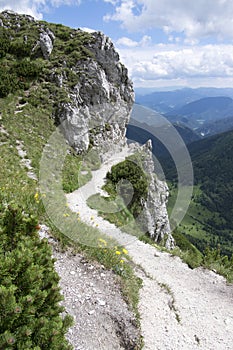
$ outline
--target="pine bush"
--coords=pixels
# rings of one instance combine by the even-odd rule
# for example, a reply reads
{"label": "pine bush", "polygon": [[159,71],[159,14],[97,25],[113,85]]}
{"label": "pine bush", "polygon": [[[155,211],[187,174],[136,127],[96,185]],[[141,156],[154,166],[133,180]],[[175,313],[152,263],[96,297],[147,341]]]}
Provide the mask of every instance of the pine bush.
{"label": "pine bush", "polygon": [[[128,180],[133,188],[133,197],[128,207],[132,214],[136,216],[140,213],[141,209],[141,205],[142,201],[147,199],[148,189],[148,183],[146,175],[142,169],[142,168],[130,160],[126,160],[116,165],[111,168],[111,172],[108,172],[106,176],[108,185],[109,185],[109,181],[113,185],[115,193],[118,182],[119,184],[121,180]],[[127,196],[131,194],[131,190],[127,183],[121,187],[121,197],[127,201]]]}
{"label": "pine bush", "polygon": [[9,205],[0,204],[0,350],[17,349],[21,350],[30,349],[38,350],[43,349],[56,349],[67,350],[72,348],[65,338],[65,334],[72,323],[71,317],[67,315],[62,317],[61,313],[65,314],[64,309],[60,304],[62,298],[58,284],[59,278],[58,274],[54,271],[54,261],[51,256],[51,249],[46,240],[40,240],[36,230],[37,220],[33,215],[24,213],[20,208],[13,204]]}

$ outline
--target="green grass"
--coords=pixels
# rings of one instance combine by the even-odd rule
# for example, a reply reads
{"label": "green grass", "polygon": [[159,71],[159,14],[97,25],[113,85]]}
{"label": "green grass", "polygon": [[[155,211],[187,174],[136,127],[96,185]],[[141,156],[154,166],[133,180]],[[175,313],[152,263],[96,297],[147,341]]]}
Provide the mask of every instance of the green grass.
{"label": "green grass", "polygon": [[[137,237],[142,237],[143,233],[140,228],[140,225],[136,221],[133,215],[125,205],[120,197],[115,198],[115,196],[105,197],[101,197],[99,193],[88,198],[87,203],[89,207],[93,209],[98,210],[98,214],[106,220],[114,224],[122,230],[122,231]],[[103,188],[106,189],[106,187]]]}
{"label": "green grass", "polygon": [[[32,160],[33,169],[38,176],[42,152],[51,135],[55,130],[54,122],[50,115],[50,109],[39,109],[30,103],[30,97],[25,96],[23,90],[20,95],[29,103],[22,108],[23,112],[16,114],[14,113],[17,108],[18,101],[18,96],[10,95],[6,98],[0,100],[1,118],[2,116],[1,124],[9,134],[0,133],[1,150],[0,167],[0,190],[6,204],[13,201],[19,204],[25,212],[32,210],[40,223],[44,223],[51,227],[52,233],[60,242],[61,249],[66,249],[68,246],[81,253],[89,259],[97,261],[109,269],[113,270],[118,277],[123,296],[136,315],[139,325],[139,314],[137,308],[141,280],[134,275],[134,267],[128,256],[122,253],[123,248],[118,246],[116,242],[101,234],[97,228],[89,226],[79,220],[79,215],[70,211],[67,205],[64,193],[57,192],[57,197],[51,196],[52,202],[56,204],[52,208],[55,221],[51,219],[44,207],[44,203],[49,202],[49,193],[46,198],[39,191],[38,182],[28,178],[27,173],[27,169],[21,164],[21,160],[16,149],[16,140],[23,141],[24,147],[27,153],[28,158]],[[90,152],[90,157],[83,157],[75,155],[70,149],[70,153],[66,156],[62,172],[63,189],[68,192],[77,188],[91,179],[90,169],[98,169],[100,163],[94,152]],[[108,247],[104,247],[100,240],[106,241]],[[117,256],[116,251],[122,252]],[[88,173],[82,174],[82,170]]]}
{"label": "green grass", "polygon": [[[216,229],[216,223],[221,227],[222,218],[218,212],[212,211],[203,206],[200,202],[203,192],[199,186],[195,185],[193,189],[193,194],[190,205],[186,214],[182,221],[178,227],[178,231],[184,235],[200,250],[204,252],[206,247],[209,245],[214,248],[220,243],[223,254],[227,254],[230,257],[233,252],[233,248],[231,244],[231,233],[226,229]],[[177,194],[177,188],[173,184],[169,183],[170,193],[168,205],[168,210],[169,216],[175,203]]]}
{"label": "green grass", "polygon": [[[63,168],[63,188],[66,193],[70,193],[76,190],[84,185],[89,181],[90,181],[92,176],[91,173],[90,169],[84,171],[83,160],[81,156],[76,154],[75,152],[71,150],[71,153],[66,156]],[[85,174],[82,173],[85,172]]]}
{"label": "green grass", "polygon": [[[191,143],[188,147],[194,170],[195,187],[199,189],[199,194],[192,200],[191,207],[187,214],[193,221],[194,225],[197,224],[197,228],[196,233],[190,226],[190,220],[185,219],[187,222],[190,230],[189,237],[203,251],[206,245],[201,246],[203,239],[213,247],[215,247],[220,243],[222,252],[230,257],[233,252],[233,223],[232,218],[233,206],[233,182],[232,177],[233,163],[231,155],[233,151],[233,130],[216,135]],[[171,180],[175,180],[175,168],[171,166],[167,175]],[[187,224],[185,229],[187,230]]]}
{"label": "green grass", "polygon": [[[5,97],[0,99],[0,126],[6,130],[7,134],[0,132],[0,190],[3,197],[4,205],[15,202],[21,208],[22,212],[33,212],[39,223],[47,224],[51,229],[51,233],[60,240],[60,245],[63,250],[68,246],[82,253],[89,259],[97,260],[107,268],[113,270],[118,277],[125,298],[134,311],[139,322],[137,306],[141,281],[134,274],[134,266],[123,250],[123,247],[118,247],[116,242],[100,233],[97,227],[87,225],[81,221],[78,214],[70,211],[67,205],[64,192],[71,192],[84,184],[91,179],[91,170],[99,169],[100,161],[97,153],[92,149],[88,150],[87,156],[77,156],[68,146],[63,165],[59,159],[47,163],[47,168],[41,169],[41,157],[46,145],[51,141],[51,137],[56,129],[55,125],[59,123],[57,119],[57,111],[63,103],[70,101],[69,92],[79,81],[78,64],[79,60],[86,60],[94,56],[88,48],[93,41],[93,36],[87,33],[60,25],[43,22],[29,22],[23,15],[18,21],[20,25],[20,31],[14,22],[15,15],[11,15],[12,26],[5,41],[5,47],[1,47],[0,54],[1,69],[0,96]],[[44,60],[40,47],[33,52],[30,52],[39,38],[41,26],[50,28],[56,36],[52,53],[49,60]],[[22,164],[21,159],[16,148],[17,140],[23,143],[23,150],[27,152],[27,156],[37,177],[44,171],[48,174],[48,191],[40,192],[41,184],[27,176],[27,169]],[[63,86],[59,87],[54,80],[63,73]],[[28,36],[28,45],[24,44],[24,35]],[[5,25],[6,20],[0,15]],[[70,70],[74,65],[77,69]],[[110,126],[106,124],[106,130]],[[50,171],[54,169],[54,174]]]}

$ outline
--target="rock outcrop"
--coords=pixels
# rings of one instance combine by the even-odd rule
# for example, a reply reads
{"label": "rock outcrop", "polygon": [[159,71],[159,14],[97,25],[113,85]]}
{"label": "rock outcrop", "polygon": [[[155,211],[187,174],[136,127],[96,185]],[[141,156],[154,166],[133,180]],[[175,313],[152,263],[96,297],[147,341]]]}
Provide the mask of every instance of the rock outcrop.
{"label": "rock outcrop", "polygon": [[143,152],[145,156],[143,163],[143,167],[148,177],[148,193],[147,200],[143,204],[145,221],[148,233],[153,240],[157,242],[164,242],[167,249],[174,249],[174,239],[171,234],[170,225],[166,206],[169,194],[168,186],[167,186],[166,182],[159,180],[154,171],[154,165],[152,151],[152,144],[150,139],[142,148]]}
{"label": "rock outcrop", "polygon": [[[22,57],[26,58],[31,70],[36,78],[30,89],[29,93],[36,98],[35,104],[46,100],[44,107],[50,106],[54,120],[60,127],[68,143],[80,154],[87,153],[90,148],[97,148],[102,161],[105,161],[105,153],[111,156],[119,152],[126,143],[126,129],[134,101],[134,94],[132,82],[128,77],[128,72],[125,66],[120,62],[119,55],[110,39],[100,32],[87,33],[79,29],[73,29],[43,22],[37,21],[30,16],[17,14],[11,11],[3,11],[0,17],[0,23],[3,33],[9,29],[8,46],[17,61],[18,51]],[[155,241],[166,240],[167,247],[173,247],[173,241],[170,234],[170,228],[166,208],[166,203],[168,192],[166,185],[155,177],[150,142],[143,148],[146,155],[144,162],[145,171],[148,175],[149,185],[148,197],[144,204],[144,219],[146,223],[146,230]],[[37,70],[37,65],[42,65],[42,70],[40,75]],[[38,96],[34,95],[39,90]],[[42,64],[43,60],[47,63]]]}
{"label": "rock outcrop", "polygon": [[55,38],[55,36],[52,31],[51,32],[48,28],[46,31],[42,31],[40,34],[40,38],[39,43],[41,50],[45,59],[49,59],[50,56],[52,52],[53,48],[53,42]]}
{"label": "rock outcrop", "polygon": [[[48,28],[44,28],[45,26],[36,22],[34,18],[32,16],[28,15],[20,15],[14,12],[15,11],[6,10],[1,13],[1,14],[6,21],[4,26],[4,24],[1,18],[0,21],[0,26],[5,28],[8,29],[13,29],[17,28],[17,31],[20,31],[21,27],[26,25],[24,24],[26,23],[30,23],[34,22],[36,26],[40,33],[39,37],[32,51],[33,52],[35,52],[38,48],[40,49],[42,54],[45,59],[49,59],[53,49],[53,43],[55,39],[55,36],[53,32]],[[28,36],[26,34],[24,37],[24,42],[26,46],[28,40]]]}
{"label": "rock outcrop", "polygon": [[[79,76],[79,81],[69,93],[70,102],[61,103],[57,111],[57,117],[62,124],[62,128],[70,144],[80,153],[88,150],[89,146],[97,147],[102,149],[102,153],[110,149],[115,145],[119,146],[125,144],[125,140],[126,126],[129,122],[130,114],[134,100],[134,94],[132,84],[128,77],[127,70],[119,61],[119,56],[115,50],[111,40],[101,33],[97,32],[92,34],[93,39],[92,43],[88,45],[88,49],[92,54],[93,58],[82,60],[72,67],[72,71]],[[66,79],[65,75],[56,78],[60,83]]]}

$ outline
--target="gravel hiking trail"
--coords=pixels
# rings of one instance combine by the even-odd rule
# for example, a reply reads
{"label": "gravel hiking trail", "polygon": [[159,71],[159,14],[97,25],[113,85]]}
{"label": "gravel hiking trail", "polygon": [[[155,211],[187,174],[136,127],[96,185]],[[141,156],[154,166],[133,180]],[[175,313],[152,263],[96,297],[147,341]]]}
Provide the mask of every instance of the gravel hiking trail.
{"label": "gravel hiking trail", "polygon": [[97,211],[89,208],[85,201],[93,194],[100,193],[105,180],[106,173],[110,170],[112,166],[124,160],[131,151],[126,146],[122,151],[112,156],[102,165],[100,169],[92,172],[92,179],[84,186],[72,193],[67,195],[68,204],[72,211],[79,211],[81,220],[92,226],[94,221],[102,233],[109,235],[126,247],[133,262],[142,268],[142,272],[137,272],[143,281],[143,286],[140,292],[139,310],[141,318],[141,326],[145,350],[192,350],[196,349],[207,350],[231,350],[233,345],[233,284],[227,284],[225,279],[211,271],[200,268],[192,270],[179,258],[167,253],[159,251],[155,248],[123,232],[112,224],[98,216]]}

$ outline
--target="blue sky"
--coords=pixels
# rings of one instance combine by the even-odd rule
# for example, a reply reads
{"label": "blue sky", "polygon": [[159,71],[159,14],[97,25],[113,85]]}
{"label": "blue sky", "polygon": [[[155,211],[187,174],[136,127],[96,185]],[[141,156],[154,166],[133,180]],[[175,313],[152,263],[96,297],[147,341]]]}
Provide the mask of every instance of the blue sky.
{"label": "blue sky", "polygon": [[233,87],[233,0],[102,0],[0,0],[0,10],[10,9],[20,13],[27,13],[39,19],[43,19],[52,22],[61,23],[76,28],[89,28],[102,31],[111,38],[120,54],[121,59],[127,67],[136,87],[153,87],[157,88],[169,86],[181,87],[186,86],[195,87],[202,86]]}

